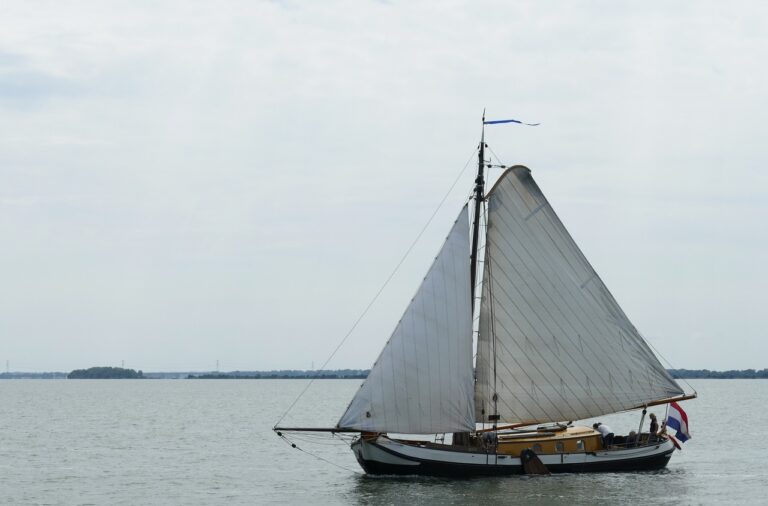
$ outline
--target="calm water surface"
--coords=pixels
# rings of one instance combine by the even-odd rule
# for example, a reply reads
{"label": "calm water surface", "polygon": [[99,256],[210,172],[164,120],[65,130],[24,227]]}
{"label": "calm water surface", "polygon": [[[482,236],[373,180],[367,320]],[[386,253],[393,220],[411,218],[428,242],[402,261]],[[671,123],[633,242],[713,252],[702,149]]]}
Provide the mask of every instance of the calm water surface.
{"label": "calm water surface", "polygon": [[[269,430],[307,382],[300,380],[0,380],[0,503],[12,505],[150,504],[157,505],[222,504],[470,504],[583,505],[608,504],[768,504],[768,472],[764,461],[768,448],[764,425],[768,415],[768,380],[691,380],[701,397],[685,403],[694,436],[661,472],[485,478],[454,480],[430,478],[375,478],[362,475],[346,443],[338,438],[302,436],[293,441],[312,455],[293,449]],[[283,422],[329,426],[337,421],[360,382],[349,380],[317,381]],[[639,414],[631,413],[602,418],[619,434],[638,428]]]}

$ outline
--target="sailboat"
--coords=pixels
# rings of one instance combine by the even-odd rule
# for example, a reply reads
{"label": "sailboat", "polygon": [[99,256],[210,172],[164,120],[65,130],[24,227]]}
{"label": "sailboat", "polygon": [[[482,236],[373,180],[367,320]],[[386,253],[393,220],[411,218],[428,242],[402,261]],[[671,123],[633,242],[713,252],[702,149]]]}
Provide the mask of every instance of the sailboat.
{"label": "sailboat", "polygon": [[[374,364],[334,428],[273,427],[279,433],[296,430],[357,433],[350,446],[365,473],[467,476],[523,473],[535,469],[553,472],[651,470],[665,467],[675,449],[674,440],[664,433],[642,432],[646,408],[694,398],[672,378],[591,266],[524,165],[506,167],[487,193],[484,170],[492,165],[486,159],[485,124],[496,123],[484,119],[473,196],[461,209],[431,267]],[[572,422],[635,409],[643,409],[638,432],[606,439],[593,426],[580,426]]]}

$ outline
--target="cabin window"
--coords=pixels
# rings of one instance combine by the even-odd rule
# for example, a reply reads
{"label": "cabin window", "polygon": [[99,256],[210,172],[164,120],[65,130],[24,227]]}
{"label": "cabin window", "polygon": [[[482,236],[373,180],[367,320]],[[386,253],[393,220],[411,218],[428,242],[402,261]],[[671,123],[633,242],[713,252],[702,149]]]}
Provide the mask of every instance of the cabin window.
{"label": "cabin window", "polygon": [[584,444],[583,440],[577,440],[576,443],[576,447],[577,451],[583,451],[584,449]]}
{"label": "cabin window", "polygon": [[555,446],[555,451],[558,453],[563,453],[564,451],[564,445],[562,442],[558,442]]}
{"label": "cabin window", "polygon": [[537,454],[543,453],[542,452],[542,446],[539,444],[534,444],[532,450]]}

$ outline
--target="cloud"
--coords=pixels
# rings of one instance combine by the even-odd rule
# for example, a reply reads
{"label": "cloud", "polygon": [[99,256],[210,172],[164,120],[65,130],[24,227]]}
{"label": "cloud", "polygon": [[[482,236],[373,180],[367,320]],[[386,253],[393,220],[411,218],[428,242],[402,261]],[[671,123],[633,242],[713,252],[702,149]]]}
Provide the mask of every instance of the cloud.
{"label": "cloud", "polygon": [[0,106],[29,106],[30,104],[53,98],[64,97],[74,97],[82,94],[84,90],[81,84],[74,80],[29,68],[29,60],[17,54],[0,53]]}

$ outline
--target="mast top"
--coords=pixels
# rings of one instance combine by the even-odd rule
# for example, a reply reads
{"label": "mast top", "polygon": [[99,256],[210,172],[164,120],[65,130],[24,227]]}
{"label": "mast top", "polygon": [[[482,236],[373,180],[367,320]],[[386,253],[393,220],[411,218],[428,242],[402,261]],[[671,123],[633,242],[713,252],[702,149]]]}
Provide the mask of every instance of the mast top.
{"label": "mast top", "polygon": [[477,256],[479,236],[479,228],[481,205],[484,198],[484,186],[485,182],[483,173],[485,164],[484,155],[485,142],[484,141],[485,115],[485,108],[482,117],[482,124],[481,139],[478,154],[478,170],[475,182],[474,196],[475,200],[473,221],[471,250],[470,261],[470,271],[471,293],[472,307],[474,311],[476,279],[478,259]]}

